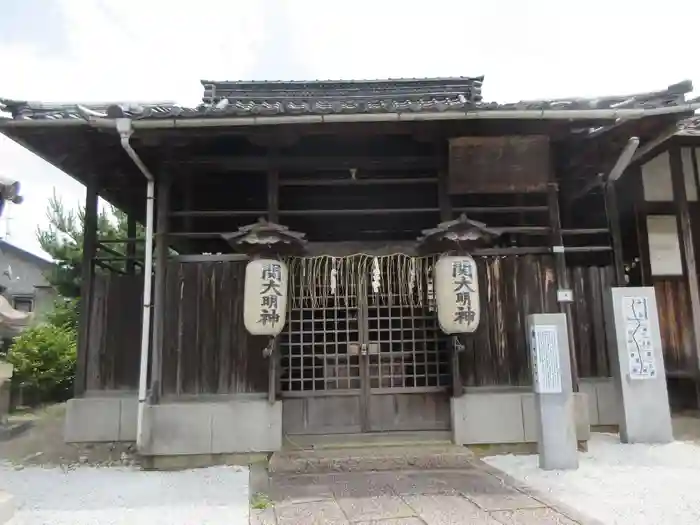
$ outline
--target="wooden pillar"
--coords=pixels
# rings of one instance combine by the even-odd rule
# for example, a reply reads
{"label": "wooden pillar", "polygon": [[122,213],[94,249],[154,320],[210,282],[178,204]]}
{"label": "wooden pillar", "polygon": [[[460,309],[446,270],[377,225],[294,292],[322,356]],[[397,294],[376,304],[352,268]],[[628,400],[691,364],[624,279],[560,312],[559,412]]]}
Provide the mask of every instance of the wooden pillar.
{"label": "wooden pillar", "polygon": [[449,194],[447,177],[448,177],[447,170],[441,169],[438,174],[438,200],[440,212],[440,219],[442,223],[452,219],[452,208]]}
{"label": "wooden pillar", "polygon": [[276,170],[270,170],[267,175],[268,199],[268,221],[278,223],[279,221],[279,172]]}
{"label": "wooden pillar", "polygon": [[[165,175],[161,174],[158,178],[156,184],[156,203],[155,260],[154,304],[153,315],[152,346],[151,379],[151,403],[157,403],[161,395],[162,381],[162,366],[165,302],[165,290],[168,255],[168,216],[170,205],[170,179]],[[145,279],[151,277],[144,274]]]}
{"label": "wooden pillar", "polygon": [[695,350],[696,374],[700,374],[700,289],[698,285],[698,275],[695,252],[690,211],[687,197],[680,145],[674,144],[669,147],[670,165],[674,199],[677,211],[676,215],[681,253],[683,271],[690,298],[693,333],[695,344]]}
{"label": "wooden pillar", "polygon": [[624,269],[623,248],[617,194],[614,181],[607,181],[604,186],[605,207],[612,244],[615,281],[616,286],[625,286],[626,282]]}
{"label": "wooden pillar", "polygon": [[[279,349],[279,338],[274,336],[269,343],[268,366],[268,400],[270,404],[275,404],[277,397],[278,376],[277,369],[277,363],[280,358]],[[268,222],[279,223],[279,172],[276,170],[270,170],[267,174],[267,194],[268,198],[267,205]]]}
{"label": "wooden pillar", "polygon": [[[569,289],[569,283],[564,250],[564,245],[561,224],[559,204],[559,195],[558,186],[555,182],[548,185],[548,203],[551,233],[551,242],[554,253],[556,278],[557,289]],[[558,302],[559,311],[565,313],[567,320],[567,329],[570,352],[570,361],[573,391],[578,393],[579,387],[579,381],[577,357],[576,352],[575,339],[573,335],[573,322],[571,302]]]}
{"label": "wooden pillar", "polygon": [[642,286],[649,286],[653,285],[651,278],[651,271],[647,221],[646,202],[644,192],[644,186],[641,168],[638,164],[629,170],[632,178],[632,194],[635,226],[637,250],[639,259],[638,263],[641,283]]}
{"label": "wooden pillar", "polygon": [[127,218],[127,236],[128,240],[126,246],[126,254],[127,258],[126,265],[126,271],[128,275],[134,275],[136,266],[135,262],[136,254],[136,237],[137,231],[135,218],[130,214]]}
{"label": "wooden pillar", "polygon": [[98,177],[93,174],[88,178],[86,188],[86,199],[84,219],[84,232],[81,275],[81,287],[79,329],[79,337],[74,386],[75,397],[80,397],[84,394],[87,387],[87,379],[89,344],[89,334],[94,288],[94,262],[97,246],[98,200]]}

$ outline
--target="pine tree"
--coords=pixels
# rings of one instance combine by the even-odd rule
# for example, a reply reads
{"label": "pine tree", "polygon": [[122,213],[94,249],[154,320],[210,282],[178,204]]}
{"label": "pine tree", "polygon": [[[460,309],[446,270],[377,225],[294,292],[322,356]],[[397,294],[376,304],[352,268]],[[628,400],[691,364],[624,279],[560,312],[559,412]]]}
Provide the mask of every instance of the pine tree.
{"label": "pine tree", "polygon": [[[80,296],[85,212],[85,208],[81,207],[76,211],[65,206],[63,202],[55,193],[49,201],[46,214],[49,224],[47,229],[37,228],[37,239],[42,249],[54,259],[55,265],[51,273],[47,278],[62,297],[73,298]],[[123,212],[109,205],[98,213],[97,228],[97,239],[120,239],[127,238],[127,215]],[[126,254],[126,245],[121,244],[110,244],[107,249],[122,255]],[[113,268],[124,271],[126,265],[126,261],[115,261],[108,264]],[[98,255],[104,256],[115,255],[106,251],[104,247],[98,247]],[[137,224],[136,237],[143,237],[143,228]],[[137,255],[142,252],[143,245],[136,244]],[[96,266],[95,272],[105,271],[101,266]]]}

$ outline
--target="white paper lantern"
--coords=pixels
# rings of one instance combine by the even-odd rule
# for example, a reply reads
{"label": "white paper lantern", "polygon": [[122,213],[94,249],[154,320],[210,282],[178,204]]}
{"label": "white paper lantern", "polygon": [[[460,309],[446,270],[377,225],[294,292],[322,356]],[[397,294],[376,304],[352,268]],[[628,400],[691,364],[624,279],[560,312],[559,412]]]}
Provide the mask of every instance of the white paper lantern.
{"label": "white paper lantern", "polygon": [[434,291],[438,314],[438,323],[445,334],[473,333],[478,327],[480,320],[480,308],[477,264],[471,256],[441,256],[435,266],[434,271]]}
{"label": "white paper lantern", "polygon": [[246,268],[244,298],[244,325],[251,335],[276,336],[281,332],[285,324],[286,318],[288,279],[288,268],[284,262],[274,259],[256,259],[249,262]]}

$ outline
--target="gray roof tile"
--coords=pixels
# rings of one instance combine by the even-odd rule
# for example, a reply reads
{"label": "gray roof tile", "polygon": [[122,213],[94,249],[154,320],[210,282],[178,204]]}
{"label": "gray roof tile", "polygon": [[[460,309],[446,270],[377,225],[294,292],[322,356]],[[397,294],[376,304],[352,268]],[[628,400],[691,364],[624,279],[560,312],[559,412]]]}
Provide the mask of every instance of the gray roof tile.
{"label": "gray roof tile", "polygon": [[202,104],[192,109],[172,103],[102,104],[52,104],[6,99],[0,99],[0,110],[9,113],[13,119],[82,119],[89,115],[115,118],[124,116],[136,119],[245,117],[256,116],[432,112],[478,109],[483,110],[589,110],[612,109],[647,109],[677,106],[687,103],[685,96],[693,89],[691,81],[681,82],[660,91],[623,96],[524,101],[503,104],[483,101],[481,91],[484,77],[452,77],[442,78],[370,80],[264,81],[202,81],[204,92]]}

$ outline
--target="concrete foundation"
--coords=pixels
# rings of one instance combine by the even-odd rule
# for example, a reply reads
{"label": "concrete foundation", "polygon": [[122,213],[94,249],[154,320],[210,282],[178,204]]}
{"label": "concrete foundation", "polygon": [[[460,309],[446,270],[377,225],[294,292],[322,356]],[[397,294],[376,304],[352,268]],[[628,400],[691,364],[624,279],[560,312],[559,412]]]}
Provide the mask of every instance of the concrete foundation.
{"label": "concrete foundation", "polygon": [[135,393],[117,393],[103,392],[101,397],[88,396],[69,400],[67,404],[64,431],[64,438],[67,443],[80,442],[131,442],[136,440],[137,400]]}
{"label": "concrete foundation", "polygon": [[[278,451],[282,444],[282,409],[281,402],[270,405],[265,395],[242,395],[233,397],[225,396],[210,396],[201,400],[178,402],[166,402],[146,407],[145,416],[146,448],[141,452],[145,455],[173,456],[182,455],[238,454]],[[137,401],[135,396],[112,395],[107,397],[87,397],[69,400],[67,408],[64,434],[66,442],[107,442],[136,440]]]}
{"label": "concrete foundation", "polygon": [[[466,389],[465,394],[457,398],[452,398],[451,405],[454,443],[459,445],[537,443],[537,431],[535,415],[535,403],[534,394],[527,388],[483,388]],[[590,426],[588,404],[588,397],[584,392],[574,393],[574,408],[576,428],[576,437],[578,441],[587,441],[590,436]]]}
{"label": "concrete foundation", "polygon": [[282,449],[282,403],[278,401],[271,405],[265,396],[251,396],[237,396],[223,400],[164,403],[146,407],[146,445],[143,454],[160,456],[272,452]]}
{"label": "concrete foundation", "polygon": [[[149,448],[153,455],[171,456],[183,454],[196,455],[272,452],[282,449],[281,402],[271,406],[264,397],[236,397],[219,400],[214,396],[204,401],[172,402],[146,408],[150,422],[151,444]],[[528,388],[499,387],[467,388],[463,396],[452,399],[453,439],[456,444],[500,444],[533,443],[537,442],[534,408],[534,396]],[[65,438],[67,442],[133,442],[136,438],[137,399],[135,395],[104,393],[104,397],[90,396],[68,401],[65,425]],[[602,426],[608,427],[619,425],[619,401],[612,378],[580,380],[580,393],[573,394],[578,441],[588,441],[591,427]]]}
{"label": "concrete foundation", "polygon": [[588,409],[588,416],[591,427],[615,427],[619,426],[621,417],[621,407],[620,398],[617,392],[613,378],[587,378],[580,380],[579,385],[580,392],[586,394],[586,398]]}

